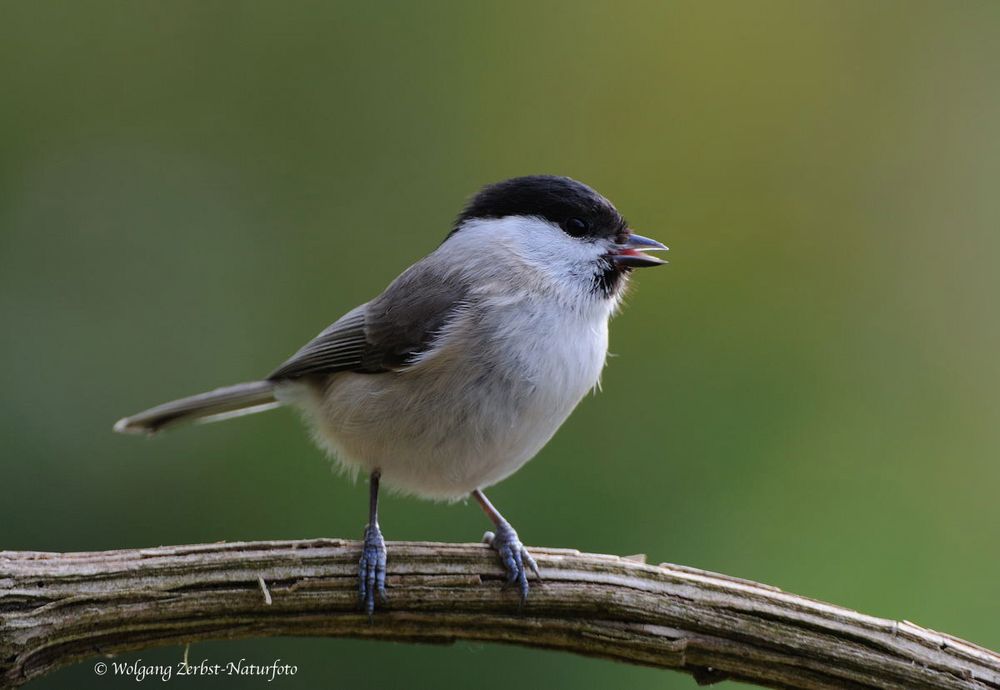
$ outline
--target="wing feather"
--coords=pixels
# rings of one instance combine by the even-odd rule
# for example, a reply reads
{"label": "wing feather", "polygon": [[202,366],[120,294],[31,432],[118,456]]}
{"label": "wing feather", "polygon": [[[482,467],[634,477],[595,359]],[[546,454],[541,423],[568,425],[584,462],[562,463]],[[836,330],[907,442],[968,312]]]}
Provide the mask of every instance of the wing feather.
{"label": "wing feather", "polygon": [[379,297],[348,312],[304,346],[270,375],[267,380],[278,381],[348,371],[371,374],[404,369],[431,347],[444,325],[466,302],[470,285],[456,273],[439,269],[428,257],[401,274]]}

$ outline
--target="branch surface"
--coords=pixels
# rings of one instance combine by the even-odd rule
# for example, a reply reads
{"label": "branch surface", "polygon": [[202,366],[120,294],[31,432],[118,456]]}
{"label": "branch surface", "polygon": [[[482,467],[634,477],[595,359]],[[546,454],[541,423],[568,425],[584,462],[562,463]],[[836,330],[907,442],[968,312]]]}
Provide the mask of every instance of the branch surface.
{"label": "branch surface", "polygon": [[418,542],[389,542],[389,601],[370,622],[358,609],[356,581],[361,542],[334,539],[229,543],[78,553],[0,552],[0,687],[15,687],[65,665],[96,656],[205,640],[276,636],[320,636],[445,643],[461,640],[512,643],[688,672],[702,685],[730,678],[773,688],[822,689],[874,688],[1000,690],[1000,654],[912,624],[878,618],[781,591],[770,586],[676,565],[646,565],[642,559],[590,554],[567,549],[531,548],[545,581],[533,584],[528,604],[521,610],[516,592],[503,589],[503,571],[486,545]]}

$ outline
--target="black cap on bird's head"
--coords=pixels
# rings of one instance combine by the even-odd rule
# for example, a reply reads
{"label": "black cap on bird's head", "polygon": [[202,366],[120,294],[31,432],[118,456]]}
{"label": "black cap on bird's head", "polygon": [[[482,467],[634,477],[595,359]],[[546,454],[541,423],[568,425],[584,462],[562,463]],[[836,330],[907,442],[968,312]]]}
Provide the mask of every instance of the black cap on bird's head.
{"label": "black cap on bird's head", "polygon": [[627,232],[627,223],[610,201],[588,186],[568,177],[545,175],[535,175],[514,178],[486,186],[473,197],[456,220],[455,230],[469,220],[523,216],[540,217],[562,228],[569,234],[576,237],[611,237]]}
{"label": "black cap on bird's head", "polygon": [[627,268],[660,265],[667,262],[644,254],[642,250],[667,250],[660,242],[634,234],[626,221],[610,201],[590,187],[569,177],[549,175],[533,175],[513,178],[485,186],[473,197],[456,219],[451,234],[459,231],[469,221],[521,216],[541,218],[561,228],[567,235],[584,240],[611,240],[617,247],[607,256],[616,268]]}

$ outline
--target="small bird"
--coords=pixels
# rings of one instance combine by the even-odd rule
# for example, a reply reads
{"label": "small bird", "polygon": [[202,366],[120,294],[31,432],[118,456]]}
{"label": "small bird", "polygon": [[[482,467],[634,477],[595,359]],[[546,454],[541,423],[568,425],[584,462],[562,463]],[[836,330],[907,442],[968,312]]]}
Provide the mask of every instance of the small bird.
{"label": "small bird", "polygon": [[369,520],[365,529],[359,568],[359,595],[362,608],[371,616],[377,601],[385,603],[386,549],[377,514],[380,483],[400,492],[438,500],[457,500],[472,495],[495,526],[483,538],[498,554],[509,584],[517,587],[523,604],[529,592],[528,568],[539,578],[539,568],[514,529],[482,492],[512,474],[540,451],[586,394],[597,386],[607,356],[609,319],[617,309],[632,270],[667,263],[643,252],[668,249],[663,244],[634,233],[612,203],[589,187],[565,176],[538,175],[513,178],[483,187],[461,211],[443,243],[396,278],[380,295],[343,315],[262,380],[233,385],[160,405],[116,422],[115,432],[151,434],[187,421],[215,421],[291,404],[303,411],[317,439],[347,471],[370,476]]}

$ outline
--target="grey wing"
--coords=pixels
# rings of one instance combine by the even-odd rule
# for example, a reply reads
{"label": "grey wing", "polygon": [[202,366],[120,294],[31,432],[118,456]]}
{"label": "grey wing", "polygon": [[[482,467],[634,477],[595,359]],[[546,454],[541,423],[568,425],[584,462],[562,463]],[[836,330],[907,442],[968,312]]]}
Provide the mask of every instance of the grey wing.
{"label": "grey wing", "polygon": [[268,377],[271,382],[346,371],[371,374],[404,369],[419,355],[431,347],[442,328],[466,302],[469,285],[456,276],[434,270],[434,266],[426,259],[404,272],[377,298],[348,312],[302,348]]}
{"label": "grey wing", "polygon": [[348,370],[357,370],[363,366],[366,352],[370,347],[365,335],[365,310],[368,305],[361,305],[336,321],[303,347],[267,377],[271,381],[301,378],[314,374]]}

